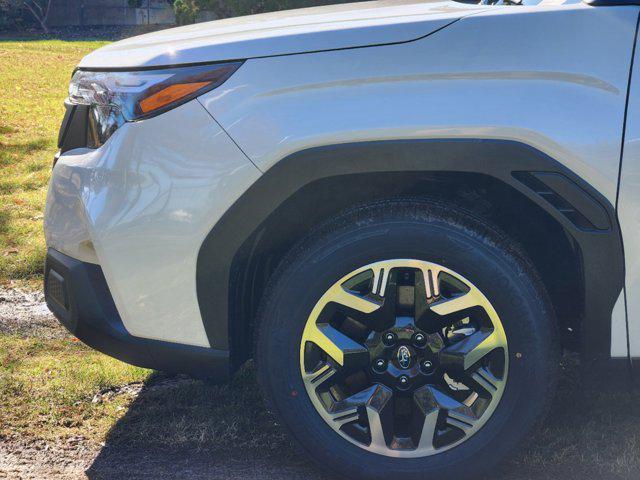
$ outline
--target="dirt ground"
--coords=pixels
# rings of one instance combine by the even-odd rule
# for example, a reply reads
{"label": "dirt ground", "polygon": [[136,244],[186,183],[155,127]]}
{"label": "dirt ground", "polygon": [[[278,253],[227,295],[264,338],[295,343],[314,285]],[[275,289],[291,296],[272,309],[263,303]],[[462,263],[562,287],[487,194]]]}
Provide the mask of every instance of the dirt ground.
{"label": "dirt ground", "polygon": [[[320,471],[292,442],[263,407],[249,366],[230,386],[211,387],[183,376],[171,377],[155,373],[144,381],[96,392],[90,402],[107,402],[115,396],[127,395],[132,398],[127,411],[110,429],[104,442],[98,442],[89,435],[45,440],[26,436],[0,436],[0,479],[206,479],[322,479],[331,478]],[[573,357],[564,357],[559,392],[546,423],[513,458],[504,463],[491,478],[496,480],[599,479],[640,480],[640,395],[624,385],[603,386],[583,377]],[[13,289],[0,289],[0,335],[54,339],[69,337],[47,311],[40,293],[27,293]],[[219,427],[223,415],[228,422],[221,442],[210,440],[195,441],[185,433],[182,438],[176,424],[188,417],[198,418],[198,422],[188,426],[201,425],[204,439],[206,429]],[[232,410],[224,410],[231,403]]]}

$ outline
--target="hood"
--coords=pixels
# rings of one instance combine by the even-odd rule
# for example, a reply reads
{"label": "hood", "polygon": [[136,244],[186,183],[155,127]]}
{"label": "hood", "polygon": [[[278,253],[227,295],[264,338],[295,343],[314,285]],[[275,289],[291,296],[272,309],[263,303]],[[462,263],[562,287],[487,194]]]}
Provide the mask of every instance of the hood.
{"label": "hood", "polygon": [[449,1],[384,0],[291,10],[208,22],[165,30],[134,37],[105,46],[86,56],[80,63],[79,68],[140,68],[242,59],[377,45],[410,41],[427,35],[452,23],[462,17],[487,8]]}

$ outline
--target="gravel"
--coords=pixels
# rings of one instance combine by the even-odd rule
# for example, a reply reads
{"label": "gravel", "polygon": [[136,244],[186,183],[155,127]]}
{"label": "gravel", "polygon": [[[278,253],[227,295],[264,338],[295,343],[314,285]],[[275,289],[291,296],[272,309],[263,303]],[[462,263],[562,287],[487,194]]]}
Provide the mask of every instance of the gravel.
{"label": "gravel", "polygon": [[68,337],[69,335],[47,308],[43,293],[39,291],[31,292],[14,288],[0,288],[0,334],[9,334],[50,339]]}

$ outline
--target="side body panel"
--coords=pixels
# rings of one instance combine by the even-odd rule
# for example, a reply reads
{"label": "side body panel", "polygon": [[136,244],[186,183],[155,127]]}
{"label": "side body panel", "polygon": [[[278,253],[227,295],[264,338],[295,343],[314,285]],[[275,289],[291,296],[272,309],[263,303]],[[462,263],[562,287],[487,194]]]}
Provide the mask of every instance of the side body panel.
{"label": "side body panel", "polygon": [[618,204],[618,213],[625,249],[625,284],[629,339],[628,340],[630,357],[640,357],[640,46],[637,42],[636,47],[633,70],[630,85],[627,118],[623,156],[620,175],[620,188]]}
{"label": "side body panel", "polygon": [[465,18],[425,39],[403,44],[247,61],[224,86],[200,98],[204,105],[263,172],[288,155],[311,147],[358,141],[428,138],[489,138],[522,141],[550,155],[581,176],[613,203],[615,199],[628,74],[638,7],[596,8],[578,5],[555,10],[542,7],[503,8],[500,14],[477,14]]}

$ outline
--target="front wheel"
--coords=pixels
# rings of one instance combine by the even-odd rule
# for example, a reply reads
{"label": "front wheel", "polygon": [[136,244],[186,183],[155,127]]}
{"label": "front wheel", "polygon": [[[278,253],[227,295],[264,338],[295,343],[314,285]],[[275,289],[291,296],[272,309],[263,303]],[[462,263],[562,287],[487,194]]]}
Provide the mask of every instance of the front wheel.
{"label": "front wheel", "polygon": [[488,470],[530,431],[545,409],[554,389],[558,350],[554,319],[543,287],[528,259],[503,235],[478,219],[435,203],[399,200],[361,207],[333,220],[292,250],[277,272],[261,308],[257,349],[259,379],[269,401],[301,445],[323,467],[349,477],[380,478],[401,474],[405,478],[458,478]]}

